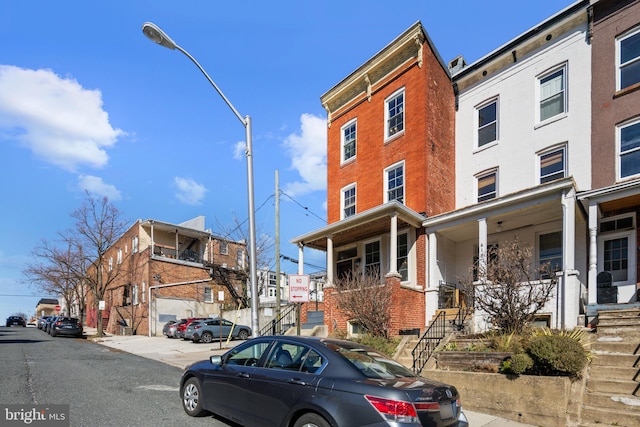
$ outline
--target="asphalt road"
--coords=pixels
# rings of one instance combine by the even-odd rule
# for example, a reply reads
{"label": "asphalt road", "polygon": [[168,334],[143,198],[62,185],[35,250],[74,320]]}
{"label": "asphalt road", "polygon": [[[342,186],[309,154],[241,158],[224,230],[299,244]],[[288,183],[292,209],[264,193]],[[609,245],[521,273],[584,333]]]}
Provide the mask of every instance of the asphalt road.
{"label": "asphalt road", "polygon": [[[36,328],[10,327],[0,327],[0,405],[17,404],[25,405],[25,411],[32,405],[69,404],[69,425],[81,427],[90,426],[182,426],[186,424],[195,426],[224,427],[231,425],[210,417],[192,418],[185,415],[180,402],[178,384],[182,369],[98,344],[86,339],[57,337],[53,338]],[[0,426],[6,420],[0,412]],[[34,421],[31,426],[45,425]]]}

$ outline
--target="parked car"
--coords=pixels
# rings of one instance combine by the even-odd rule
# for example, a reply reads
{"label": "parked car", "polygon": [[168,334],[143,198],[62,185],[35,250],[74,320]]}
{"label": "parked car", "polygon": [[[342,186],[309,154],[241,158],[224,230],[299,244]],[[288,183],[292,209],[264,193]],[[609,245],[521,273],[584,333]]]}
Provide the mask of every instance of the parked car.
{"label": "parked car", "polygon": [[352,427],[365,425],[370,427],[469,426],[461,407],[456,387],[418,376],[402,365],[372,348],[353,342],[315,337],[287,336],[266,336],[254,338],[238,345],[221,356],[216,355],[187,367],[180,380],[180,394],[183,408],[189,416],[199,416],[211,412],[245,426],[257,427],[278,425],[327,427],[331,426]]}
{"label": "parked car", "polygon": [[51,329],[51,325],[56,321],[56,319],[61,316],[52,316],[47,319],[43,329],[45,332],[50,334]]}
{"label": "parked car", "polygon": [[26,323],[25,319],[20,316],[9,316],[6,321],[6,327],[17,326],[19,326],[26,327]]}
{"label": "parked car", "polygon": [[184,338],[184,336],[186,329],[191,323],[195,321],[206,320],[209,318],[207,317],[190,317],[192,318],[187,318],[185,322],[184,323],[180,322],[178,325],[176,329],[176,337],[180,338]]}
{"label": "parked car", "polygon": [[166,322],[163,327],[163,335],[168,336],[169,330],[171,328],[173,329],[171,334],[175,334],[175,326],[177,322],[178,324],[178,320],[171,320],[167,322]]}
{"label": "parked car", "polygon": [[50,335],[53,337],[62,336],[83,337],[83,329],[82,324],[78,318],[62,316],[58,316],[55,321],[51,324],[50,329]]}
{"label": "parked car", "polygon": [[210,343],[213,339],[222,340],[227,338],[231,334],[232,339],[236,338],[245,340],[251,335],[252,330],[249,326],[233,324],[230,320],[215,318],[193,323],[187,327],[185,334],[185,339],[190,339],[195,343],[199,342]]}
{"label": "parked car", "polygon": [[37,324],[37,328],[43,330],[44,327],[47,321],[51,316],[43,316],[39,318]]}

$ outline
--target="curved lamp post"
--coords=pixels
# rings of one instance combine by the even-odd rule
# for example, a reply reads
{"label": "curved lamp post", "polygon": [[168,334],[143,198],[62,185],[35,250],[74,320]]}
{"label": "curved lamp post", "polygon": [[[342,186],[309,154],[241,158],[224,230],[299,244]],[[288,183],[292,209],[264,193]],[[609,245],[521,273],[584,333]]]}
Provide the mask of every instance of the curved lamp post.
{"label": "curved lamp post", "polygon": [[161,29],[156,25],[150,22],[145,22],[141,28],[145,36],[154,42],[169,49],[180,51],[192,61],[204,75],[209,82],[223,99],[243,125],[246,132],[246,148],[245,152],[247,164],[247,174],[248,196],[249,231],[250,269],[250,288],[252,297],[251,308],[251,325],[253,332],[253,336],[257,337],[259,333],[258,310],[259,297],[258,293],[256,267],[256,233],[255,224],[254,191],[252,148],[252,140],[251,119],[248,115],[243,118],[199,63],[185,50],[178,45]]}

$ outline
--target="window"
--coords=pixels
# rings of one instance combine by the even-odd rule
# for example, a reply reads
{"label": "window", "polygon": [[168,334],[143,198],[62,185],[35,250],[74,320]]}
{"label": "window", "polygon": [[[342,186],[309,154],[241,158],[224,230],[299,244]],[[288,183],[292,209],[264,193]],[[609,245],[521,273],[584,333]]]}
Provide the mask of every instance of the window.
{"label": "window", "polygon": [[336,272],[336,277],[339,279],[347,278],[353,273],[358,271],[359,267],[359,263],[357,248],[353,246],[353,248],[346,249],[338,251],[337,257]]}
{"label": "window", "polygon": [[399,234],[397,237],[397,268],[398,272],[401,276],[402,281],[408,281],[408,234]]}
{"label": "window", "polygon": [[565,177],[566,175],[566,163],[565,159],[566,153],[566,148],[563,147],[558,149],[544,153],[540,155],[540,182],[541,184]]}
{"label": "window", "polygon": [[565,81],[565,69],[564,67],[544,76],[539,79],[540,91],[540,115],[539,119],[541,122],[562,113],[566,112],[566,101],[565,90],[566,86]]}
{"label": "window", "polygon": [[139,288],[137,284],[132,286],[132,301],[133,305],[138,305],[139,301]]}
{"label": "window", "polygon": [[249,341],[236,347],[227,353],[223,362],[224,364],[235,365],[252,366],[256,365],[259,360],[270,345],[270,342],[253,342]]}
{"label": "window", "polygon": [[380,266],[380,241],[376,241],[365,244],[365,274],[380,274],[381,271]]}
{"label": "window", "polygon": [[342,147],[342,153],[341,161],[344,162],[356,156],[356,120],[353,120],[342,127],[341,131]]}
{"label": "window", "polygon": [[623,284],[631,284],[636,282],[636,263],[635,256],[633,256],[636,245],[636,240],[635,219],[634,215],[627,214],[613,217],[603,218],[600,222],[599,226],[598,245],[598,260],[599,270],[607,271],[611,273],[613,281],[616,285]]}
{"label": "window", "polygon": [[131,297],[132,285],[128,284],[123,287],[123,300],[122,305],[125,306],[131,305]]}
{"label": "window", "polygon": [[244,269],[245,264],[244,257],[244,250],[240,249],[238,249],[237,252],[236,264],[238,269]]}
{"label": "window", "polygon": [[271,272],[269,272],[268,275],[268,285],[271,287],[276,287],[277,285],[276,274]]}
{"label": "window", "polygon": [[617,48],[618,90],[628,87],[640,82],[640,30],[635,29],[633,33],[627,34],[617,40]]}
{"label": "window", "polygon": [[139,249],[139,240],[138,236],[134,236],[133,238],[132,236],[132,253],[137,253]]}
{"label": "window", "polygon": [[562,232],[560,231],[539,235],[539,265],[541,266],[548,263],[550,271],[559,271],[563,269],[562,246]]}
{"label": "window", "polygon": [[108,270],[109,272],[113,271],[113,257],[110,257],[108,261]]}
{"label": "window", "polygon": [[497,178],[497,171],[494,170],[488,173],[481,175],[477,176],[477,186],[478,196],[477,201],[480,202],[496,198],[497,194],[497,188],[496,184]]}
{"label": "window", "polygon": [[219,251],[221,255],[228,255],[228,242],[226,241],[220,241],[219,244]]}
{"label": "window", "polygon": [[394,165],[385,170],[386,180],[385,179],[386,189],[385,193],[387,202],[395,200],[399,201],[400,203],[404,203],[404,163],[399,163],[401,164]]}
{"label": "window", "polygon": [[389,138],[404,131],[404,89],[401,89],[386,100],[385,105],[385,138]]}
{"label": "window", "polygon": [[205,286],[204,289],[204,302],[211,303],[215,302],[214,301],[213,298],[213,292],[211,287],[207,286]]}
{"label": "window", "polygon": [[142,303],[145,303],[146,301],[146,282],[143,281],[142,284],[142,290],[141,299]]}
{"label": "window", "polygon": [[356,213],[356,188],[355,183],[351,185],[346,187],[342,191],[342,219],[352,216]]}
{"label": "window", "polygon": [[123,257],[123,253],[121,248],[120,247],[117,251],[117,262],[118,264],[122,264]]}
{"label": "window", "polygon": [[640,121],[634,123],[628,124],[618,128],[619,150],[620,154],[619,163],[620,178],[624,178],[639,174],[640,174]]}
{"label": "window", "polygon": [[477,143],[479,148],[489,143],[497,140],[497,127],[498,123],[497,116],[497,100],[493,100],[493,101],[477,109],[478,125]]}

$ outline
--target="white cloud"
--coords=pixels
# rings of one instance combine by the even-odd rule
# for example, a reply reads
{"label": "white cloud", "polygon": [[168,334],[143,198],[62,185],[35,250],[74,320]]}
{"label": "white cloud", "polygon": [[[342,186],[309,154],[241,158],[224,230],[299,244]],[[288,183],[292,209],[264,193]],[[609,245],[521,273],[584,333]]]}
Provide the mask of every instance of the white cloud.
{"label": "white cloud", "polygon": [[124,132],[111,126],[107,112],[102,109],[102,99],[100,90],[89,90],[84,88],[74,79],[60,77],[50,70],[34,70],[5,65],[0,65],[0,128],[3,138],[9,137],[19,141],[41,159],[69,171],[74,171],[81,165],[99,168],[107,164],[108,160],[106,149],[112,147]]}
{"label": "white cloud", "polygon": [[315,191],[326,189],[326,178],[327,156],[326,150],[327,138],[327,127],[325,119],[311,114],[302,114],[300,134],[292,134],[286,137],[283,144],[287,155],[291,158],[291,167],[297,171],[302,180],[285,184],[285,192],[294,195],[303,195]]}
{"label": "white cloud", "polygon": [[234,145],[234,149],[233,158],[237,160],[241,160],[246,158],[246,145],[245,141],[239,141]]}
{"label": "white cloud", "polygon": [[83,190],[103,197],[105,196],[112,201],[116,201],[121,199],[121,193],[115,186],[111,184],[107,184],[99,177],[88,175],[80,175],[78,178],[79,187]]}
{"label": "white cloud", "polygon": [[208,190],[203,185],[198,183],[191,179],[176,177],[174,179],[174,183],[177,188],[175,195],[178,200],[188,205],[197,205],[201,204],[203,198]]}

